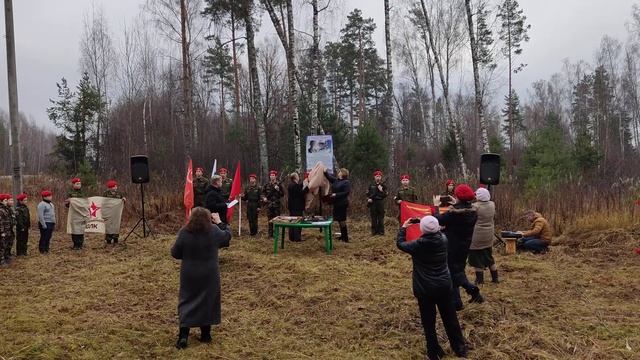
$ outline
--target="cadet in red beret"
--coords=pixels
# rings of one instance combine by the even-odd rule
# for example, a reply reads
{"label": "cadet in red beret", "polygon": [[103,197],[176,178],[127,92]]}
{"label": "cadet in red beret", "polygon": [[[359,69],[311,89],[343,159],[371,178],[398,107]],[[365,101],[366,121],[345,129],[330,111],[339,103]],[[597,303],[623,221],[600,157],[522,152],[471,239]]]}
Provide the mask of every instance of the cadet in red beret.
{"label": "cadet in red beret", "polygon": [[210,182],[208,178],[204,176],[204,169],[201,167],[196,168],[195,177],[193,180],[194,200],[194,207],[205,207],[205,198]]}
{"label": "cadet in red beret", "polygon": [[41,254],[45,254],[49,253],[49,248],[50,242],[56,223],[55,207],[52,201],[52,192],[48,190],[44,190],[41,192],[42,200],[37,206],[38,224],[40,233],[39,246],[39,250]]}
{"label": "cadet in red beret", "polygon": [[[401,186],[398,190],[397,194],[394,198],[395,202],[399,205],[397,206],[400,207],[401,202],[404,201],[416,203],[418,199],[415,188],[410,185],[410,176],[407,174],[403,174],[400,178],[401,182]],[[399,207],[398,218],[400,222],[400,209]]]}
{"label": "cadet in red beret", "polygon": [[242,200],[247,202],[247,216],[249,223],[250,231],[250,235],[253,236],[257,235],[258,231],[258,216],[260,209],[260,203],[262,191],[261,187],[257,183],[257,178],[255,174],[249,174],[249,184],[245,189],[241,197]]}
{"label": "cadet in red beret", "polygon": [[27,194],[23,193],[16,197],[18,203],[16,207],[16,252],[17,256],[26,256],[27,252],[28,234],[31,223],[30,222],[30,214],[29,209],[27,205]]}
{"label": "cadet in red beret", "polygon": [[[106,185],[108,189],[103,193],[103,197],[121,199],[126,203],[126,198],[122,192],[118,190],[118,185],[117,181],[112,179],[107,181]],[[105,234],[105,240],[107,244],[117,244],[119,239],[119,234]]]}
{"label": "cadet in red beret", "polygon": [[0,265],[5,265],[9,263],[11,259],[11,248],[13,244],[14,232],[13,234],[14,217],[12,209],[9,206],[9,200],[11,195],[2,193],[4,194],[0,194]]}
{"label": "cadet in red beret", "polygon": [[[82,198],[86,197],[86,196],[82,189],[82,183],[80,178],[74,177],[76,178],[71,179],[72,189],[68,193],[66,198],[64,202],[67,209],[70,205],[70,198]],[[79,250],[83,248],[84,238],[84,233],[80,234],[71,234],[71,238],[73,243],[73,250]]]}
{"label": "cadet in red beret", "polygon": [[448,240],[448,265],[451,275],[453,283],[454,304],[457,310],[461,310],[463,306],[459,291],[459,287],[463,287],[467,293],[471,297],[470,302],[480,303],[484,301],[480,293],[480,289],[469,281],[466,276],[465,271],[469,251],[477,218],[477,210],[472,206],[471,202],[475,197],[475,193],[467,184],[462,184],[455,187],[454,194],[458,201],[446,212],[437,216],[440,225],[444,227],[444,232]]}
{"label": "cadet in red beret", "polygon": [[388,191],[386,186],[382,181],[382,171],[377,170],[373,173],[374,177],[374,183],[369,186],[366,196],[370,212],[371,226],[371,231],[372,235],[384,235],[384,219],[385,213],[384,200],[388,195]]}
{"label": "cadet in red beret", "polygon": [[281,214],[281,200],[284,196],[284,192],[281,184],[279,183],[277,178],[278,172],[272,169],[269,173],[269,182],[263,186],[263,201],[267,206],[267,214],[269,222],[268,225],[268,233],[269,237],[273,237],[273,224],[269,221]]}
{"label": "cadet in red beret", "polygon": [[225,201],[229,199],[233,180],[232,178],[228,178],[228,172],[226,168],[221,168],[219,171],[222,180],[222,184],[220,188],[221,190],[221,195],[225,200]]}

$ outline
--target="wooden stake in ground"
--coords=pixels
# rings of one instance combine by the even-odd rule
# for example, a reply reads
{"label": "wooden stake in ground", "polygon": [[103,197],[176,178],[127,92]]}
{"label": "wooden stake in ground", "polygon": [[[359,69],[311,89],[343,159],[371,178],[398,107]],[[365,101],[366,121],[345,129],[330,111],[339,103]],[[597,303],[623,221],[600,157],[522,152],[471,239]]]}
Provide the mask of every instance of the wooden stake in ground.
{"label": "wooden stake in ground", "polygon": [[10,122],[10,135],[9,142],[11,153],[13,181],[13,198],[22,192],[22,162],[20,140],[20,124],[18,103],[16,63],[14,34],[13,13],[12,0],[4,0],[5,8],[6,43],[7,63],[9,104]]}

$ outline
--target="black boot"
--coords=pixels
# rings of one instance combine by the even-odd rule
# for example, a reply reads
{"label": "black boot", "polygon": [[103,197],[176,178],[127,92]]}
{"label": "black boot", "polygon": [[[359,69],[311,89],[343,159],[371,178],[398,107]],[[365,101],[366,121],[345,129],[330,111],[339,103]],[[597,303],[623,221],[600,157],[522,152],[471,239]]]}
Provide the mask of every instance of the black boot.
{"label": "black boot", "polygon": [[340,227],[341,231],[341,235],[340,240],[342,240],[344,242],[349,242],[348,231],[348,229],[346,225]]}
{"label": "black boot", "polygon": [[178,339],[175,346],[179,349],[183,349],[187,347],[189,331],[191,329],[187,327],[181,327],[180,326]]}
{"label": "black boot", "polygon": [[467,292],[471,297],[469,301],[471,303],[479,303],[479,304],[484,302],[484,300],[481,294],[480,293],[480,289],[476,286],[473,287],[473,288],[467,291]]}
{"label": "black boot", "polygon": [[445,353],[441,346],[439,345],[434,349],[428,349],[427,352],[427,358],[430,360],[439,360],[445,357]]}
{"label": "black boot", "polygon": [[205,343],[210,343],[212,342],[211,331],[211,326],[204,326],[200,327],[201,331],[201,335],[199,341]]}
{"label": "black boot", "polygon": [[475,283],[476,285],[483,284],[484,284],[484,272],[482,271],[476,271],[475,274],[476,274],[476,278]]}
{"label": "black boot", "polygon": [[491,275],[493,284],[494,283],[499,283],[498,271],[496,270],[491,270]]}

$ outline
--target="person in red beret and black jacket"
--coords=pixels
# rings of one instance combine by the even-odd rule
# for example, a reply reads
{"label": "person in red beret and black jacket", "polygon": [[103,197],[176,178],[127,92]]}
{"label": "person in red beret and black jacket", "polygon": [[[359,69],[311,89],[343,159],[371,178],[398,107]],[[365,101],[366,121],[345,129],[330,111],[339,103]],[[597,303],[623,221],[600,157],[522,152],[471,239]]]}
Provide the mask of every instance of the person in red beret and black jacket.
{"label": "person in red beret and black jacket", "polygon": [[467,293],[471,296],[470,302],[482,303],[483,299],[480,293],[480,289],[468,280],[465,273],[465,269],[470,246],[472,241],[477,215],[476,209],[472,205],[475,195],[474,191],[467,184],[462,184],[455,187],[454,194],[458,201],[444,213],[437,216],[440,225],[444,227],[443,233],[448,237],[448,264],[453,283],[453,299],[456,310],[461,310],[463,306],[459,291],[459,287],[463,287]]}
{"label": "person in red beret and black jacket", "polygon": [[382,181],[382,172],[378,170],[374,172],[374,183],[369,186],[366,196],[370,212],[371,224],[371,231],[372,235],[384,235],[385,230],[384,227],[384,221],[385,211],[384,200],[388,195],[388,191],[386,186]]}
{"label": "person in red beret and black jacket", "polygon": [[23,193],[16,197],[18,203],[16,207],[16,252],[17,256],[27,256],[27,251],[28,236],[30,225],[31,227],[30,214],[29,209],[27,205],[27,194]]}

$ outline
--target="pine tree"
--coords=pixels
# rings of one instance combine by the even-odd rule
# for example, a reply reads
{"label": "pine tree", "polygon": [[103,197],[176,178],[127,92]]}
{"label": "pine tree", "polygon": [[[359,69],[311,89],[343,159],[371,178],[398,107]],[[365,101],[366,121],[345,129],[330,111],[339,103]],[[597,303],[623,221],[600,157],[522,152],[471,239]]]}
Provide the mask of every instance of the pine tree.
{"label": "pine tree", "polygon": [[515,139],[519,134],[525,130],[523,115],[521,113],[519,97],[516,92],[512,90],[511,96],[505,96],[505,106],[502,110],[502,114],[504,117],[504,122],[502,126],[502,129],[507,139],[510,139],[510,148],[513,157],[513,152],[515,145]]}

